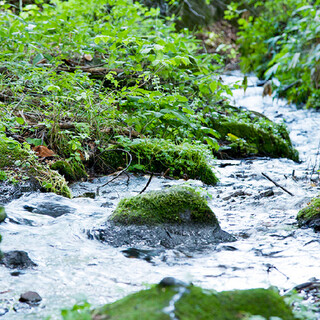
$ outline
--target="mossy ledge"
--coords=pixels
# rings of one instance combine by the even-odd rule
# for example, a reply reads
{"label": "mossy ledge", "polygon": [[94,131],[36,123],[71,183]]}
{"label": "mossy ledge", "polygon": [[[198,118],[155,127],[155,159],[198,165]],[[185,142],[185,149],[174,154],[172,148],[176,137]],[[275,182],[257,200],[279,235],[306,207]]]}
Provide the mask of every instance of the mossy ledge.
{"label": "mossy ledge", "polygon": [[51,169],[46,165],[41,164],[30,150],[23,148],[17,141],[0,135],[0,168],[2,171],[8,178],[13,171],[16,177],[15,180],[17,181],[25,179],[27,177],[36,179],[46,192],[53,192],[60,195],[71,198],[71,192],[64,178],[57,172]]}
{"label": "mossy ledge", "polygon": [[295,161],[299,161],[299,155],[297,150],[293,148],[288,132],[284,124],[276,124],[260,113],[244,109],[231,106],[224,106],[219,108],[217,112],[210,114],[210,126],[220,134],[220,140],[223,146],[219,152],[229,154],[233,157],[240,157],[254,155],[289,158]]}
{"label": "mossy ledge", "polygon": [[314,228],[315,231],[320,231],[320,196],[317,197],[312,199],[308,206],[299,211],[297,217],[298,223],[300,227],[310,227]]}
{"label": "mossy ledge", "polygon": [[98,163],[103,172],[110,171],[113,167],[113,171],[119,167],[125,167],[128,162],[128,154],[120,151],[122,149],[127,150],[132,156],[132,163],[128,169],[129,171],[144,172],[148,171],[158,173],[168,173],[166,174],[176,178],[186,178],[197,179],[209,185],[214,185],[219,181],[213,172],[209,163],[208,159],[212,158],[209,149],[204,145],[186,143],[176,144],[168,140],[160,139],[145,139],[136,139],[132,141],[129,140],[124,143],[120,143],[111,147],[100,155]]}
{"label": "mossy ledge", "polygon": [[[167,308],[175,295],[180,291],[181,297],[174,305],[174,309],[170,310],[174,313],[175,318],[182,320],[195,320],[204,319],[225,320],[246,319],[251,315],[258,315],[268,319],[272,317],[277,317],[283,320],[295,320],[292,310],[278,293],[270,289],[255,289],[218,292],[211,290],[204,290],[199,287],[193,286],[162,286],[160,284],[150,289],[141,291],[130,295],[118,301],[106,305],[99,309],[91,311],[84,311],[88,319],[141,320],[167,320],[171,319]],[[74,311],[70,311],[70,320],[72,315]]]}
{"label": "mossy ledge", "polygon": [[200,224],[204,224],[214,226],[218,226],[218,220],[208,205],[206,200],[192,188],[179,186],[157,191],[152,191],[133,197],[122,199],[113,213],[110,220],[114,222],[126,225],[130,224],[145,225],[153,225],[165,223],[174,223],[181,224],[185,223]]}

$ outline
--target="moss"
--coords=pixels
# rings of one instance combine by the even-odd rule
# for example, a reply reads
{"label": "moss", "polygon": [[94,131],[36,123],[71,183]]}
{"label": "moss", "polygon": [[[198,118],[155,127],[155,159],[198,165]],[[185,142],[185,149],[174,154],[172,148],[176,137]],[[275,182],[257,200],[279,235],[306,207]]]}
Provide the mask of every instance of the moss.
{"label": "moss", "polygon": [[7,217],[6,212],[4,207],[0,206],[0,223],[4,221]]}
{"label": "moss", "polygon": [[177,145],[167,140],[159,139],[136,139],[132,141],[127,141],[114,146],[102,154],[100,158],[104,166],[110,168],[125,167],[129,160],[126,152],[121,153],[121,149],[126,149],[133,157],[129,170],[134,171],[148,171],[158,173],[166,173],[168,175],[179,178],[185,178],[198,179],[207,184],[214,185],[219,181],[212,170],[208,160],[212,156],[206,146],[187,143],[182,143]]}
{"label": "moss", "polygon": [[238,155],[254,154],[274,157],[285,157],[297,161],[299,160],[298,152],[292,146],[287,130],[283,124],[277,124],[271,121],[259,113],[242,110],[242,109],[230,106],[224,106],[218,112],[212,115],[210,119],[210,126],[214,129],[219,132],[221,140],[231,142],[230,146],[233,151],[233,156],[238,153]]}
{"label": "moss", "polygon": [[[198,287],[188,286],[181,298],[175,304],[175,317],[181,320],[196,320],[203,319],[226,320],[244,319],[247,315],[259,315],[269,319],[272,317],[278,317],[284,320],[293,320],[295,319],[289,306],[286,305],[282,297],[277,293],[272,290],[264,289],[258,289],[227,291],[218,293],[210,290],[203,290]],[[162,287],[158,286],[151,289],[132,294],[114,303],[105,306],[98,310],[93,311],[92,318],[100,318],[123,320],[135,319],[139,320],[150,319],[171,319],[169,315],[164,312],[164,308],[168,306],[172,298],[177,292],[177,288],[173,287]]]}
{"label": "moss", "polygon": [[151,225],[165,223],[204,223],[208,225],[217,225],[218,223],[217,219],[204,198],[199,195],[192,187],[172,187],[167,189],[159,191],[153,191],[129,198],[122,199],[113,213],[110,219],[114,222],[125,224],[142,224]]}
{"label": "moss", "polygon": [[313,226],[313,222],[317,220],[319,220],[320,222],[320,196],[317,197],[312,199],[308,206],[304,208],[298,212],[297,219],[300,227],[301,226]]}
{"label": "moss", "polygon": [[21,147],[20,143],[12,139],[1,136],[0,139],[0,168],[4,172],[12,170],[16,171],[19,179],[26,176],[35,178],[45,190],[59,194],[67,197],[71,197],[71,192],[64,178],[57,172],[52,170],[46,165],[42,165],[30,151]]}
{"label": "moss", "polygon": [[53,170],[57,170],[60,174],[64,176],[66,180],[71,182],[80,180],[87,177],[88,176],[82,163],[74,160],[73,161],[59,160],[55,162],[49,167]]}

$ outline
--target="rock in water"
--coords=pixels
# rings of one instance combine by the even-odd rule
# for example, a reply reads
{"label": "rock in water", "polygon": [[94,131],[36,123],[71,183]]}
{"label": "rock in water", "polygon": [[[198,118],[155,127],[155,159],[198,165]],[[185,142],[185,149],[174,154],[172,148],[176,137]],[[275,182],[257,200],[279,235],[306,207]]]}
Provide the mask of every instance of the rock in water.
{"label": "rock in water", "polygon": [[29,304],[30,305],[34,305],[39,303],[42,299],[40,295],[37,292],[29,291],[22,294],[21,295],[19,301],[25,303]]}
{"label": "rock in water", "polygon": [[320,231],[320,196],[317,197],[312,199],[308,206],[299,211],[298,216],[297,214],[297,219],[300,227],[310,227],[314,229],[316,231]]}
{"label": "rock in water", "polygon": [[25,269],[25,268],[37,266],[37,264],[33,262],[25,251],[10,251],[3,253],[3,254],[2,260],[1,258],[0,263],[4,265],[8,268],[14,269],[16,268],[21,269]]}
{"label": "rock in water", "polygon": [[151,247],[160,246],[167,248],[173,248],[178,246],[182,246],[195,249],[207,245],[221,242],[234,241],[235,238],[220,228],[218,221],[215,215],[208,205],[205,199],[191,187],[182,187],[180,186],[158,191],[152,191],[144,194],[129,198],[122,199],[115,210],[110,219],[102,228],[94,231],[94,236],[98,239],[116,247],[125,245],[134,246],[143,244]]}

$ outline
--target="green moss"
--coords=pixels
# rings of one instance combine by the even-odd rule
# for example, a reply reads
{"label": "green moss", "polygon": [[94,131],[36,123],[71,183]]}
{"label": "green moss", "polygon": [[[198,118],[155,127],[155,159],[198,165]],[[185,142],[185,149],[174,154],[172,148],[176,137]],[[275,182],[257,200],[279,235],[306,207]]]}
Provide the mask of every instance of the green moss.
{"label": "green moss", "polygon": [[6,218],[7,217],[6,212],[4,207],[0,206],[0,223],[4,221]]}
{"label": "green moss", "polygon": [[[293,320],[295,319],[289,306],[286,305],[282,297],[277,293],[272,290],[262,289],[258,289],[227,291],[218,293],[210,290],[203,290],[198,287],[189,286],[181,298],[175,304],[175,317],[181,320],[198,320],[202,319],[229,320],[243,319],[249,315],[259,315],[269,319],[272,317],[278,317],[284,320]],[[114,303],[105,306],[98,310],[93,311],[92,316],[98,318],[99,316],[116,320],[129,320],[170,319],[169,315],[164,312],[164,308],[168,306],[173,296],[177,293],[177,289],[173,287],[162,287],[158,286],[151,289],[132,294]]]}
{"label": "green moss", "polygon": [[232,106],[226,106],[210,117],[210,126],[217,131],[218,131],[221,136],[221,140],[231,142],[229,147],[233,148],[235,154],[241,155],[252,154],[264,155],[272,157],[285,157],[297,161],[299,160],[299,156],[297,150],[294,149],[291,143],[288,132],[283,124],[276,124],[257,112],[246,111]]}
{"label": "green moss", "polygon": [[197,193],[192,187],[172,187],[167,189],[159,191],[153,191],[129,198],[122,199],[115,210],[110,219],[115,222],[123,224],[146,224],[148,225],[164,223],[204,223],[208,225],[217,225],[218,223],[217,219],[204,198]]}
{"label": "green moss", "polygon": [[77,181],[87,177],[88,176],[82,163],[74,160],[73,161],[59,160],[55,162],[49,167],[53,170],[57,170],[60,174],[64,176],[67,181]]}
{"label": "green moss", "polygon": [[219,181],[214,174],[208,161],[212,156],[206,146],[187,143],[182,143],[177,145],[167,140],[159,139],[136,139],[132,141],[128,140],[118,145],[112,147],[115,151],[108,150],[101,155],[103,165],[110,168],[125,167],[129,160],[128,154],[124,152],[122,154],[120,149],[126,149],[133,157],[131,166],[129,167],[129,171],[148,171],[158,173],[166,173],[168,175],[179,178],[185,178],[198,179],[209,185],[214,185]]}
{"label": "green moss", "polygon": [[42,165],[37,159],[34,154],[27,149],[22,148],[19,142],[4,136],[0,136],[0,169],[9,171],[14,169],[18,174],[20,179],[25,176],[34,177],[46,191],[53,192],[67,197],[71,197],[71,192],[64,178],[57,172],[52,170],[46,165]]}
{"label": "green moss", "polygon": [[308,206],[304,208],[298,212],[297,219],[299,223],[300,226],[307,225],[313,220],[318,219],[320,219],[320,198],[319,196],[317,197],[312,199]]}

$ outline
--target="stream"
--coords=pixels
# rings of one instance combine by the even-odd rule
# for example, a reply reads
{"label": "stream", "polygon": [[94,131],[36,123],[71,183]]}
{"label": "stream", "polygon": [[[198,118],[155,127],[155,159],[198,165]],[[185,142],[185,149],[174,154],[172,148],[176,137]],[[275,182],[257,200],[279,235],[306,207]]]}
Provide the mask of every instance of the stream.
{"label": "stream", "polygon": [[[100,189],[100,195],[94,199],[76,196],[95,191],[112,177],[102,177],[90,182],[76,183],[71,187],[75,198],[67,199],[53,194],[29,193],[5,206],[9,219],[0,225],[0,234],[4,237],[0,246],[2,251],[25,250],[38,267],[22,270],[18,276],[12,270],[0,265],[0,317],[5,320],[42,319],[50,315],[54,319],[61,319],[60,312],[61,308],[71,308],[76,302],[87,301],[96,306],[112,302],[130,293],[144,289],[168,276],[209,289],[224,290],[277,286],[283,291],[314,278],[320,278],[320,233],[316,233],[311,229],[298,229],[295,218],[298,212],[309,200],[320,192],[318,169],[320,165],[319,147],[320,139],[320,113],[310,110],[300,110],[284,101],[262,96],[263,88],[255,86],[258,80],[254,77],[248,77],[248,90],[234,89],[233,104],[262,113],[275,122],[285,121],[295,148],[299,151],[301,163],[296,163],[291,160],[263,158],[236,160],[215,160],[214,167],[221,181],[214,187],[205,186],[199,181],[167,180],[163,178],[153,178],[147,190],[153,190],[184,183],[205,188],[212,197],[209,203],[219,220],[222,229],[234,235],[237,242],[224,243],[195,252],[185,252],[181,250],[165,250],[148,261],[126,257],[122,251],[128,248],[114,248],[97,240],[88,238],[88,232],[104,223],[122,197],[139,193],[147,183],[149,176],[122,176]],[[47,202],[68,207],[68,213],[55,218],[27,211],[25,207]],[[20,295],[27,291],[36,291],[43,299],[38,306],[32,307],[18,302]],[[225,84],[243,80],[239,72],[224,76]],[[263,172],[294,195],[290,195],[265,178]]]}

